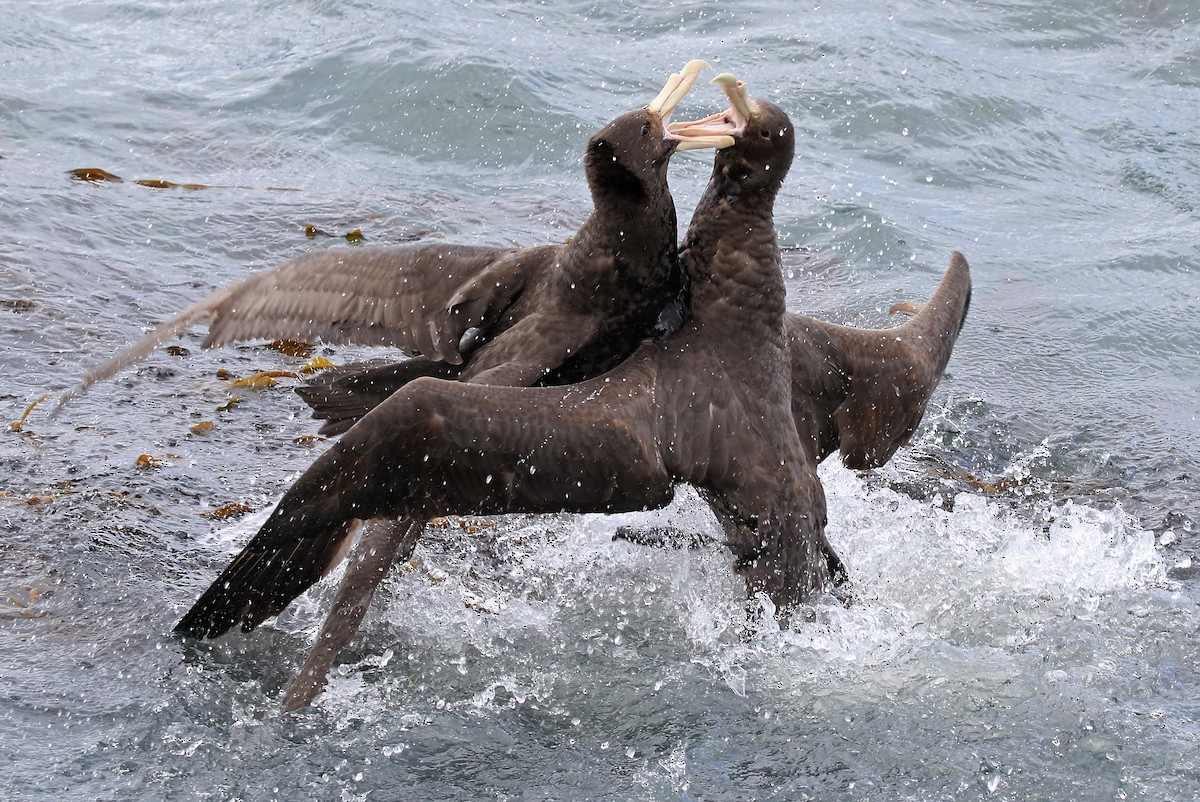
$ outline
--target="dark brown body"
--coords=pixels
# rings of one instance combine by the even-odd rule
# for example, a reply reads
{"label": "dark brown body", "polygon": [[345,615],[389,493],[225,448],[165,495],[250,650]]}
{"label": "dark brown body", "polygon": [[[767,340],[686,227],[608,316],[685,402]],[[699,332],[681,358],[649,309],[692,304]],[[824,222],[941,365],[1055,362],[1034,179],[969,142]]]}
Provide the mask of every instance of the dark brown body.
{"label": "dark brown body", "polygon": [[[784,291],[772,217],[774,199],[792,158],[793,138],[790,122],[777,107],[759,102],[770,137],[746,137],[718,155],[712,181],[693,218],[681,257],[692,310],[681,329],[663,342],[645,341],[626,361],[598,378],[563,387],[487,386],[422,377],[409,382],[367,414],[297,480],[259,532],[180,622],[178,631],[211,638],[239,625],[248,630],[282,610],[336,562],[359,520],[400,519],[367,542],[373,560],[364,559],[349,569],[338,599],[351,601],[344,612],[332,611],[321,635],[331,634],[331,646],[319,642],[284,704],[288,708],[307,703],[319,690],[332,656],[356,626],[386,565],[410,551],[419,536],[419,523],[434,516],[530,512],[616,512],[659,507],[669,502],[678,483],[696,485],[725,525],[729,547],[751,595],[765,594],[783,622],[810,593],[828,586],[839,564],[824,535],[825,499],[815,469],[818,454],[832,443],[823,394],[830,375],[793,355],[800,336],[831,354],[836,336],[790,331],[784,314]],[[800,384],[817,401],[804,424],[795,419],[797,371],[807,376]],[[851,432],[834,427],[843,443],[852,441]],[[834,382],[854,387],[843,372]]]}
{"label": "dark brown body", "polygon": [[791,160],[794,140],[790,122],[774,105],[762,104],[779,136],[743,140],[718,155],[712,181],[694,217],[683,257],[692,298],[692,315],[680,331],[663,343],[644,343],[631,358],[601,377],[566,387],[524,388],[469,385],[425,378],[411,382],[362,419],[297,481],[254,539],[181,622],[180,630],[210,637],[238,624],[249,628],[279,611],[326,570],[355,520],[380,517],[426,519],[437,515],[567,511],[620,511],[663,506],[677,483],[688,482],[706,491],[722,518],[748,533],[743,542],[731,543],[753,591],[766,591],[783,614],[829,579],[824,553],[824,498],[812,463],[803,450],[791,415],[791,373],[783,323],[784,291],[772,219],[773,201]]}

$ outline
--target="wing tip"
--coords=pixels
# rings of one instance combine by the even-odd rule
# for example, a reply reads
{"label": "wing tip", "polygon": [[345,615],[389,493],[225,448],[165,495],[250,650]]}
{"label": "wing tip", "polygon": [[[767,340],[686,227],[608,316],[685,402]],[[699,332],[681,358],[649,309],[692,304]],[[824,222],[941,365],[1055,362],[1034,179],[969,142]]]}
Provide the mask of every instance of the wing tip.
{"label": "wing tip", "polygon": [[175,626],[172,631],[174,634],[200,640],[217,638],[232,629],[235,622],[217,621],[215,617],[193,607]]}
{"label": "wing tip", "polygon": [[217,579],[178,622],[173,629],[174,634],[201,640],[218,638],[240,625],[244,633],[253,630],[266,616],[259,617],[256,621],[254,614],[254,601],[230,596],[231,588],[223,579]]}
{"label": "wing tip", "polygon": [[882,398],[870,377],[860,383],[855,379],[855,388],[835,411],[842,462],[851,469],[877,468],[887,463],[899,448],[908,443],[923,418],[928,402],[944,373],[966,318],[971,298],[971,284],[968,261],[960,251],[951,252],[948,266],[942,280],[928,301],[923,304],[904,302],[893,307],[893,311],[916,312],[901,328],[909,342],[922,341],[930,344],[927,350],[898,352],[908,359],[907,383],[901,396]]}
{"label": "wing tip", "polygon": [[972,286],[969,265],[964,255],[957,249],[951,253],[948,265],[939,284],[927,301],[923,303],[912,301],[901,302],[892,306],[888,314],[902,312],[909,315],[909,320],[903,324],[904,329],[911,332],[943,338],[956,338],[965,322],[972,292]]}
{"label": "wing tip", "polygon": [[961,285],[962,307],[957,326],[956,334],[961,332],[969,310],[973,291],[969,265],[964,253],[954,249],[951,254],[945,280],[952,280],[957,285]]}

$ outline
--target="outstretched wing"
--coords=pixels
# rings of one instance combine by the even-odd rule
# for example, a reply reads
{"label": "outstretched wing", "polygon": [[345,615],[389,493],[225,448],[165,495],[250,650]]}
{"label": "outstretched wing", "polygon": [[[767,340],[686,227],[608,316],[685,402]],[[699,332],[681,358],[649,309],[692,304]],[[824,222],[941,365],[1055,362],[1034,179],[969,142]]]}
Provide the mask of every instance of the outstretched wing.
{"label": "outstretched wing", "polygon": [[922,419],[930,397],[941,378],[966,315],[971,293],[969,266],[961,253],[954,252],[940,285],[927,303],[897,305],[906,310],[918,309],[913,318],[901,326],[885,329],[860,329],[819,321],[793,313],[785,316],[792,354],[793,382],[793,413],[804,445],[817,462],[837,449],[848,468],[880,467],[910,438]]}
{"label": "outstretched wing", "polygon": [[338,249],[307,254],[211,294],[88,373],[77,386],[62,397],[60,406],[74,395],[150,354],[157,346],[196,323],[208,321],[210,329],[204,347],[219,346],[253,338],[310,340],[341,344],[384,345],[453,364],[462,363],[458,345],[467,329],[492,324],[556,254],[561,245],[523,249],[437,244],[426,244],[383,249]]}
{"label": "outstretched wing", "polygon": [[576,385],[531,388],[485,385],[421,378],[405,386],[358,422],[292,485],[261,529],[177,625],[176,631],[200,637],[214,637],[239,624],[246,631],[279,612],[338,562],[352,537],[355,519],[410,517],[421,521],[439,515],[493,514],[503,512],[613,512],[661,506],[670,500],[673,486],[657,448],[652,365],[636,356],[603,378]]}

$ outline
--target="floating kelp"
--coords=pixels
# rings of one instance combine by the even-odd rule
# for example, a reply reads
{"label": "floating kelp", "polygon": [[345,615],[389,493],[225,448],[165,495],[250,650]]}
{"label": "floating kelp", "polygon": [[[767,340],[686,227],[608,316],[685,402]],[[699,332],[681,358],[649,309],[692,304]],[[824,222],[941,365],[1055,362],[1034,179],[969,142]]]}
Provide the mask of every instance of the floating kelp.
{"label": "floating kelp", "polygon": [[15,311],[22,312],[34,309],[39,305],[36,302],[24,299],[0,299],[0,307],[7,308]]}
{"label": "floating kelp", "polygon": [[190,427],[190,431],[192,434],[199,435],[205,434],[216,429],[216,424],[212,421],[206,421],[202,421]]}
{"label": "floating kelp", "polygon": [[316,347],[314,343],[299,340],[285,339],[278,339],[266,344],[266,348],[277,351],[287,356],[299,358],[307,358],[311,357]]}
{"label": "floating kelp", "polygon": [[335,235],[320,229],[309,223],[305,228],[306,236],[310,239],[315,239],[318,237],[340,237],[345,239],[352,244],[361,244],[365,239],[360,227],[343,235]]}
{"label": "floating kelp", "polygon": [[[177,182],[164,179],[132,179],[127,182],[153,189],[179,189],[192,190],[215,189],[231,189],[252,190],[257,188],[243,185],[209,185],[192,182]],[[104,182],[122,183],[128,180],[101,168],[78,168],[69,170],[67,174],[76,180],[95,183]],[[279,187],[266,187],[266,191],[274,191],[297,192],[301,190],[295,188]]]}
{"label": "floating kelp", "polygon": [[254,506],[239,502],[231,502],[212,509],[201,512],[201,516],[209,519],[218,520],[224,520],[242,516],[255,510]]}
{"label": "floating kelp", "polygon": [[100,168],[78,168],[67,172],[76,180],[91,182],[100,182],[105,181],[120,182],[124,181],[121,177]]}
{"label": "floating kelp", "polygon": [[[171,189],[178,188],[190,190],[208,189],[213,188],[207,185],[196,183],[179,183],[161,179],[136,179],[132,182],[149,188],[162,189]],[[223,188],[236,188],[243,189],[248,187],[220,187]]]}
{"label": "floating kelp", "polygon": [[[111,182],[118,183],[126,181],[121,177],[108,171],[98,168],[80,168],[68,171],[68,175],[78,180],[90,182]],[[161,179],[137,179],[130,182],[143,186],[160,189],[171,188],[196,189],[202,189],[211,188],[206,185],[195,183],[178,183]]]}
{"label": "floating kelp", "polygon": [[323,442],[327,440],[326,437],[319,435],[301,435],[293,438],[293,442],[299,445],[312,445],[319,442]]}
{"label": "floating kelp", "polygon": [[[34,610],[34,606],[42,599],[53,595],[53,591],[31,586],[27,586],[16,592],[8,592],[4,594],[9,605],[15,609],[15,615],[24,618],[32,618],[39,617],[43,614]],[[12,618],[12,613],[7,615]]]}
{"label": "floating kelp", "polygon": [[925,305],[916,301],[904,301],[893,304],[888,311],[889,315],[903,314],[909,317],[915,317]]}
{"label": "floating kelp", "polygon": [[190,355],[190,351],[185,347],[177,345],[169,345],[165,350],[167,354],[173,357],[185,357]]}
{"label": "floating kelp", "polygon": [[70,490],[61,490],[39,495],[32,495],[26,499],[26,504],[30,506],[35,506],[50,503],[64,496],[73,494],[76,491]]}
{"label": "floating kelp", "polygon": [[447,528],[455,526],[468,533],[475,534],[485,530],[498,529],[499,523],[486,519],[466,518],[455,516],[448,516],[444,517],[436,517],[427,522],[427,526],[438,528]]}
{"label": "floating kelp", "polygon": [[335,367],[335,364],[330,360],[324,357],[317,356],[312,358],[308,364],[301,368],[299,372],[303,375],[310,375],[326,369]]}
{"label": "floating kelp", "polygon": [[240,398],[231,396],[223,405],[217,407],[215,411],[222,412],[230,412],[241,402]]}
{"label": "floating kelp", "polygon": [[50,394],[44,394],[30,404],[25,410],[19,420],[8,424],[9,431],[18,432],[22,431],[23,426],[33,409],[52,395]]}
{"label": "floating kelp", "polygon": [[279,378],[300,378],[296,372],[290,371],[262,371],[233,381],[231,386],[239,388],[264,389],[277,386]]}
{"label": "floating kelp", "polygon": [[147,454],[143,454],[138,456],[135,463],[135,467],[140,470],[161,468],[168,464],[166,460]]}
{"label": "floating kelp", "polygon": [[979,476],[961,467],[939,472],[948,478],[960,481],[986,494],[997,494],[1030,484],[1033,479],[1028,476],[1011,476],[989,479]]}

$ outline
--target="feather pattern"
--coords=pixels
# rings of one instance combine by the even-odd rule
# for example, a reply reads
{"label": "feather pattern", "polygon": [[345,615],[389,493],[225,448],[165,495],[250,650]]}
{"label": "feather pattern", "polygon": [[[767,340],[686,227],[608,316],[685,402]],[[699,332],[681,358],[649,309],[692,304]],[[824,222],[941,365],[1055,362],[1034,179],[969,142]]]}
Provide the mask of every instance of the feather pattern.
{"label": "feather pattern", "polygon": [[[617,512],[663,506],[683,481],[697,486],[725,527],[726,541],[750,595],[769,597],[784,625],[802,601],[847,574],[825,534],[825,498],[815,467],[828,425],[855,450],[854,403],[842,413],[803,403],[812,434],[794,417],[798,387],[816,399],[831,386],[841,392],[838,411],[868,377],[883,342],[845,329],[784,317],[784,291],[772,217],[775,196],[791,162],[794,140],[790,119],[772,103],[754,103],[748,128],[773,135],[739,137],[735,146],[718,154],[709,188],[698,206],[680,258],[691,313],[674,335],[662,341],[644,341],[628,359],[602,375],[572,385],[519,387],[411,376],[359,420],[292,485],[258,533],[182,619],[177,630],[209,638],[240,623],[246,629],[275,614],[333,564],[354,521],[381,517],[416,523],[436,515],[514,512]],[[965,259],[960,269],[918,316],[920,339],[964,314]],[[334,609],[322,630],[344,642],[359,620]],[[378,582],[378,569],[358,571],[345,597],[362,601]],[[307,704],[324,677],[301,676],[306,691],[284,703]],[[953,339],[928,360],[939,377]],[[388,543],[416,540],[406,522],[401,535],[381,536]],[[794,363],[797,346],[809,348],[812,359]],[[312,664],[327,670],[331,655],[321,654]]]}

